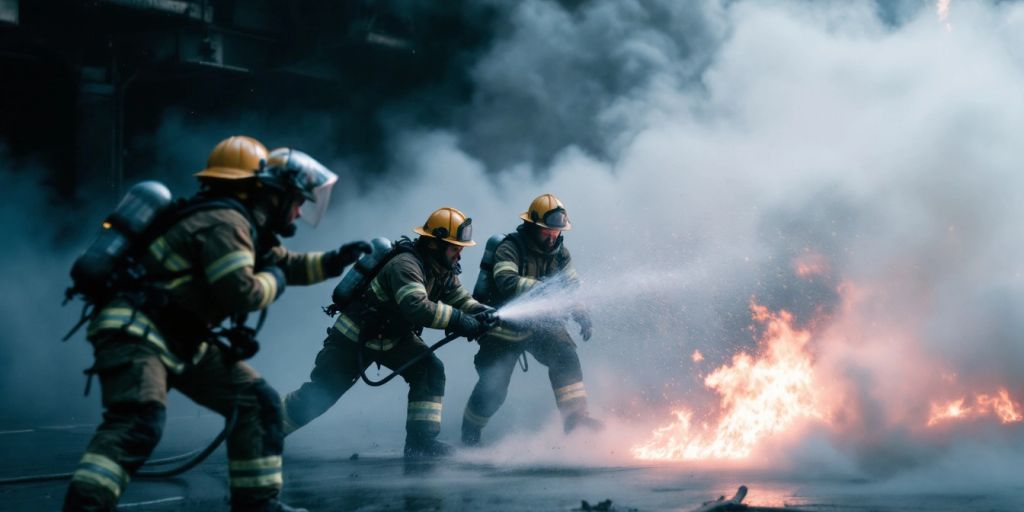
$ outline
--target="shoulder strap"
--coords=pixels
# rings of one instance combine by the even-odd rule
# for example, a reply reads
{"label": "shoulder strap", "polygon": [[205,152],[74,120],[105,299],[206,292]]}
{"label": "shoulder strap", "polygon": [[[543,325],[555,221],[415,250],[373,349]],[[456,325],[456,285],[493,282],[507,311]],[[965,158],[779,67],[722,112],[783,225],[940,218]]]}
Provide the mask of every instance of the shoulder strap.
{"label": "shoulder strap", "polygon": [[258,241],[258,234],[256,230],[256,225],[248,208],[236,199],[227,197],[196,196],[188,199],[179,199],[164,211],[148,230],[142,245],[147,246],[154,240],[165,233],[177,223],[191,215],[199,212],[220,209],[229,209],[239,212],[248,222],[251,236],[254,246]]}
{"label": "shoulder strap", "polygon": [[521,234],[518,231],[507,234],[505,240],[511,240],[516,248],[519,257],[518,260],[518,272],[521,277],[524,273],[525,269],[525,261],[527,254],[527,250]]}

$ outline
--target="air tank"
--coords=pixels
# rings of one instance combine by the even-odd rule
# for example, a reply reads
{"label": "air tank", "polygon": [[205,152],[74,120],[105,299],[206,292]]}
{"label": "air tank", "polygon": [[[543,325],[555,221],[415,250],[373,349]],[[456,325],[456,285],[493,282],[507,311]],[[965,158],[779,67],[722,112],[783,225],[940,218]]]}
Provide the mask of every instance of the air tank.
{"label": "air tank", "polygon": [[480,270],[473,291],[473,296],[475,300],[487,304],[494,304],[493,280],[492,276],[495,259],[495,253],[498,246],[507,236],[500,234],[492,236],[487,240],[480,265]]}
{"label": "air tank", "polygon": [[111,277],[133,244],[152,224],[154,220],[171,202],[171,194],[167,187],[156,181],[144,181],[130,188],[112,213],[102,222],[100,231],[95,239],[74,263],[71,272],[75,290],[89,297],[101,294],[109,285]]}
{"label": "air tank", "polygon": [[391,251],[393,244],[389,239],[381,237],[370,241],[371,251],[367,254],[363,255],[343,277],[334,290],[332,296],[334,304],[338,309],[343,308],[358,297],[365,290],[378,267],[383,261],[386,255]]}

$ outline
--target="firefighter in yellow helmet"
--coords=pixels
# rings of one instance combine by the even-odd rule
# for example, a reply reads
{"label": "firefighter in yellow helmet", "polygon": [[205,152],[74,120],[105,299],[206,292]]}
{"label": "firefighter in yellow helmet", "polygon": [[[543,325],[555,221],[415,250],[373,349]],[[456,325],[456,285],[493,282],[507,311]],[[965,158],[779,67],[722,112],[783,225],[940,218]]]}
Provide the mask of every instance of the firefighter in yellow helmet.
{"label": "firefighter in yellow helmet", "polygon": [[[514,328],[504,324],[492,330],[479,340],[480,350],[473,360],[479,376],[464,412],[462,430],[462,442],[470,446],[479,445],[482,430],[504,402],[516,361],[528,351],[539,362],[547,367],[557,406],[563,417],[564,431],[570,432],[579,427],[601,429],[601,423],[589,416],[581,367],[576,348],[562,321],[539,323],[525,327]],[[475,298],[497,308],[532,289],[545,279],[562,278],[569,287],[578,286],[578,277],[561,235],[572,228],[566,209],[560,200],[552,194],[543,194],[535,199],[521,217],[523,223],[497,246],[491,271],[491,296]],[[582,305],[568,305],[567,310],[579,325],[581,337],[586,341],[592,337],[592,320]]]}
{"label": "firefighter in yellow helmet", "polygon": [[[284,398],[285,430],[291,432],[308,423],[325,412],[358,380],[361,372],[374,361],[393,370],[429,350],[420,336],[424,328],[442,329],[471,339],[477,337],[493,324],[493,309],[474,300],[459,281],[461,250],[472,245],[472,220],[456,208],[445,207],[434,211],[423,225],[414,229],[419,236],[415,241],[404,238],[397,242],[378,273],[372,278],[363,295],[342,309],[316,358],[310,380]],[[436,457],[451,454],[452,448],[436,439],[440,431],[445,381],[444,367],[440,359],[432,353],[400,374],[409,383],[405,449],[405,457]],[[359,365],[359,349],[363,345],[363,366]]]}
{"label": "firefighter in yellow helmet", "polygon": [[[299,217],[315,223],[327,204],[336,175],[301,151],[283,148],[269,153],[260,141],[236,135],[221,142],[211,151],[206,168],[197,174],[202,189],[195,197],[175,203],[158,219],[141,257],[143,290],[118,291],[101,304],[87,331],[95,350],[95,365],[88,371],[99,377],[105,411],[102,422],[74,473],[65,500],[64,511],[112,511],[134,472],[145,462],[162,435],[168,388],[173,388],[222,415],[236,414],[236,423],[227,440],[232,511],[298,511],[276,499],[281,486],[282,420],[279,395],[244,361],[258,350],[254,332],[243,325],[247,313],[267,308],[289,284],[313,284],[337,275],[369,247],[365,242],[355,242],[325,253],[293,253],[282,247],[277,236],[291,236]],[[219,337],[211,330],[230,318],[229,336]]]}

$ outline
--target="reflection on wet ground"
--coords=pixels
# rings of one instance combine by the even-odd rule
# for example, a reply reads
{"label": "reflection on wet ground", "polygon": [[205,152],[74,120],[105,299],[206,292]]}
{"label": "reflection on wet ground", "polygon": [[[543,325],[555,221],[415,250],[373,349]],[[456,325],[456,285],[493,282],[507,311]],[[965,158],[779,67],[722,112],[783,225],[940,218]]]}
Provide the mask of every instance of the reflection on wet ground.
{"label": "reflection on wet ground", "polygon": [[[583,499],[593,504],[609,499],[617,511],[689,511],[721,495],[732,496],[741,483],[750,488],[745,504],[809,511],[1006,511],[1024,510],[1021,488],[988,493],[922,493],[883,491],[878,482],[813,476],[744,471],[702,471],[694,468],[668,465],[583,467],[566,464],[498,464],[467,457],[443,461],[406,461],[393,452],[363,453],[353,458],[351,452],[299,446],[285,456],[286,485],[284,495],[288,502],[315,510],[423,511],[499,510],[504,511],[579,510]],[[221,449],[207,463],[172,481],[134,481],[121,501],[127,510],[226,510],[227,489],[225,456]],[[0,435],[0,477],[71,470],[91,432],[91,427]],[[0,488],[3,510],[58,510],[65,484],[58,482]],[[206,437],[202,431],[192,437],[174,437],[158,450],[157,457],[185,450]]]}

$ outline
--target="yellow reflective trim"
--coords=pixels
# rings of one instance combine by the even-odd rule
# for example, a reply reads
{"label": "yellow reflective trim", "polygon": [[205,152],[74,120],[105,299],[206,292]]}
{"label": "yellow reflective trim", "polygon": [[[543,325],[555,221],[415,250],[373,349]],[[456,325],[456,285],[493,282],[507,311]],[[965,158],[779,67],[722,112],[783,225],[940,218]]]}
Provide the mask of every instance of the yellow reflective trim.
{"label": "yellow reflective trim", "polygon": [[277,280],[274,275],[267,272],[258,272],[254,277],[260,285],[261,297],[258,307],[258,309],[262,309],[270,305],[276,297],[277,293]]}
{"label": "yellow reflective trim", "polygon": [[383,288],[380,284],[378,279],[374,278],[371,282],[370,288],[378,300],[385,303],[388,299],[387,295]]}
{"label": "yellow reflective trim", "polygon": [[445,302],[455,308],[462,309],[467,300],[471,299],[470,293],[460,286],[458,289],[447,298]]}
{"label": "yellow reflective trim", "polygon": [[559,403],[587,396],[583,382],[581,381],[555,389],[554,392],[556,399]]}
{"label": "yellow reflective trim", "polygon": [[490,417],[475,414],[467,407],[464,413],[464,420],[471,424],[480,428],[485,427],[489,421]]}
{"label": "yellow reflective trim", "polygon": [[503,261],[494,265],[493,270],[493,274],[496,275],[503,272],[510,272],[518,275],[518,266],[516,263],[509,261]]}
{"label": "yellow reflective trim", "polygon": [[517,294],[521,294],[535,286],[538,282],[537,280],[530,278],[522,277],[517,280]]}
{"label": "yellow reflective trim", "polygon": [[431,323],[431,327],[439,329],[446,328],[450,322],[454,309],[450,306],[441,302],[436,303],[435,315]]}
{"label": "yellow reflective trim", "polygon": [[188,283],[192,281],[193,277],[192,275],[186,275],[175,279],[163,286],[164,289],[171,290],[176,288],[184,284]]}
{"label": "yellow reflective trim", "polygon": [[99,332],[107,330],[118,330],[123,331],[130,335],[142,338],[154,345],[160,352],[161,361],[174,373],[181,373],[185,367],[184,363],[169,350],[162,336],[149,318],[141,312],[126,306],[124,302],[117,301],[102,310],[89,325],[87,335],[91,337]]}
{"label": "yellow reflective trim", "polygon": [[397,343],[396,339],[386,338],[376,340],[368,340],[365,347],[372,350],[382,351],[386,351],[392,349]]}
{"label": "yellow reflective trim", "polygon": [[101,454],[85,452],[80,462],[85,463],[94,464],[114,473],[120,480],[127,482],[130,478],[127,472],[115,461]]}
{"label": "yellow reflective trim", "polygon": [[116,482],[105,475],[83,468],[79,468],[72,474],[72,481],[81,481],[99,485],[106,488],[112,492],[115,497],[119,497],[122,492],[121,488]]}
{"label": "yellow reflective trim", "polygon": [[244,470],[257,469],[280,468],[282,465],[282,456],[278,455],[254,459],[236,460],[229,460],[229,470]]}
{"label": "yellow reflective trim", "polygon": [[171,271],[180,271],[190,268],[189,262],[184,258],[171,250],[170,246],[164,238],[160,237],[151,244],[149,248],[150,254],[167,269]]}
{"label": "yellow reflective trim", "polygon": [[421,421],[437,423],[441,423],[441,413],[439,412],[434,413],[424,412],[414,413],[410,412],[407,417],[407,422],[417,421]]}
{"label": "yellow reflective trim", "polygon": [[282,473],[279,471],[275,473],[267,475],[238,477],[234,476],[230,476],[230,487],[235,488],[254,488],[277,487],[283,486],[283,480]]}
{"label": "yellow reflective trim", "polygon": [[128,473],[115,461],[101,454],[86,452],[82,457],[77,468],[72,477],[73,480],[86,481],[105,487],[117,497],[122,493],[124,488],[130,480]]}
{"label": "yellow reflective trim", "polygon": [[417,292],[426,296],[427,294],[425,287],[422,283],[410,283],[399,288],[395,294],[395,302],[399,304],[409,295]]}
{"label": "yellow reflective trim", "polygon": [[563,395],[562,395],[557,398],[557,402],[561,403],[564,402],[579,398],[587,397],[586,391],[581,389],[577,391]]}
{"label": "yellow reflective trim", "polygon": [[307,253],[306,262],[306,272],[309,285],[321,282],[325,280],[325,275],[322,261],[324,253],[322,252],[313,252]]}
{"label": "yellow reflective trim", "polygon": [[409,402],[408,407],[408,411],[419,410],[435,410],[439,411],[442,410],[443,404],[439,402],[425,401],[418,401],[416,402]]}
{"label": "yellow reflective trim", "polygon": [[466,310],[471,310],[477,307],[483,305],[474,299],[470,298],[467,302],[458,307],[459,309]]}
{"label": "yellow reflective trim", "polygon": [[208,283],[213,283],[234,271],[246,267],[250,267],[254,265],[254,257],[252,252],[247,250],[242,250],[229,253],[219,258],[205,267],[205,273]]}
{"label": "yellow reflective trim", "polygon": [[338,332],[345,337],[353,341],[358,341],[361,328],[346,315],[342,312],[339,316],[333,327]]}

